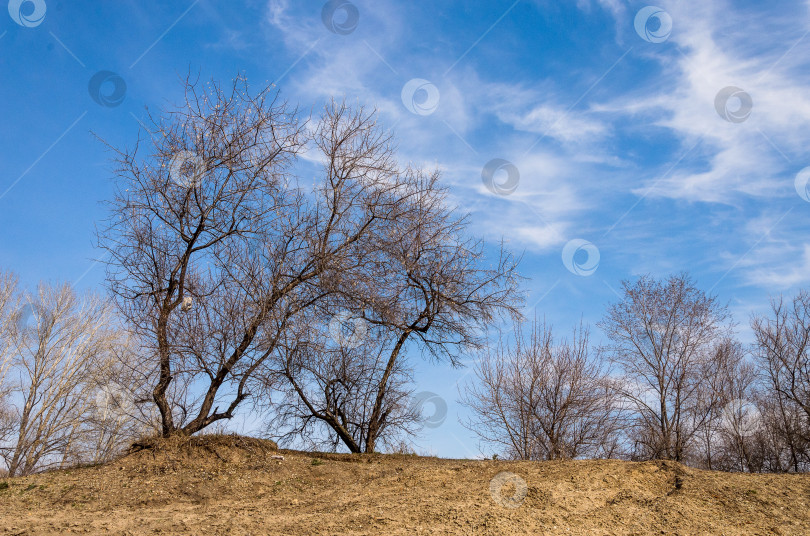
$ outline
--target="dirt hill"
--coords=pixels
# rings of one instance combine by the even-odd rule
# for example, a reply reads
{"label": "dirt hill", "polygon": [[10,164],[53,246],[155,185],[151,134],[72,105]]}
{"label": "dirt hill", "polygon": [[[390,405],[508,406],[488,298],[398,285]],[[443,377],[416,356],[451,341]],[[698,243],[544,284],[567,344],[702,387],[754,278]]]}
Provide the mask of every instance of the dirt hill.
{"label": "dirt hill", "polygon": [[164,442],[107,464],[0,481],[0,534],[198,534],[213,535],[282,534],[287,535],[346,534],[424,535],[429,534],[588,534],[680,534],[685,535],[810,534],[810,475],[747,475],[699,471],[668,462],[633,463],[618,461],[519,462],[450,460],[401,455],[343,455],[277,451],[273,442],[228,436],[204,436],[185,443]]}

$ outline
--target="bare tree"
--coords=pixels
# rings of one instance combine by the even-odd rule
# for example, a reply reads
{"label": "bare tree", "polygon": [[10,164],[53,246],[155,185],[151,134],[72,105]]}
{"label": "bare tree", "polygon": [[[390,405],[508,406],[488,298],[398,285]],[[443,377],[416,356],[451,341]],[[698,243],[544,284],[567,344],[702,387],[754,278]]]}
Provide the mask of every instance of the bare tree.
{"label": "bare tree", "polygon": [[523,318],[518,309],[523,299],[518,289],[521,278],[517,273],[518,260],[506,251],[502,243],[495,263],[485,257],[483,242],[467,235],[467,216],[457,216],[455,210],[445,203],[446,192],[435,187],[438,176],[420,177],[424,189],[411,199],[411,217],[400,222],[371,244],[372,251],[385,260],[377,274],[382,276],[376,283],[372,277],[366,278],[369,283],[362,290],[344,298],[366,306],[364,318],[390,338],[392,345],[370,417],[365,447],[373,453],[376,439],[385,421],[383,410],[387,379],[397,366],[400,355],[410,350],[432,360],[449,362],[453,366],[460,366],[459,357],[462,353],[481,349],[485,343],[486,327],[498,319],[509,319],[515,323]]}
{"label": "bare tree", "polygon": [[[152,395],[160,413],[162,435],[194,433],[219,420],[231,418],[239,405],[257,388],[258,373],[279,350],[279,343],[296,322],[306,322],[326,300],[366,289],[385,288],[387,270],[376,268],[389,262],[378,245],[395,243],[429,203],[418,199],[434,199],[435,176],[396,165],[389,135],[377,126],[375,114],[332,102],[306,131],[294,112],[275,98],[269,85],[252,96],[244,79],[236,79],[229,89],[212,82],[203,88],[187,80],[185,104],[155,120],[150,153],[139,161],[138,150],[118,152],[120,188],[113,202],[111,223],[99,234],[102,245],[110,252],[109,282],[121,312],[137,338],[142,341],[159,371]],[[309,189],[299,184],[294,166],[303,150],[323,164],[322,176]],[[425,331],[425,317],[416,312],[399,347],[412,332]],[[351,302],[374,306],[373,292]],[[384,404],[374,402],[378,413]]]}
{"label": "bare tree", "polygon": [[109,350],[112,334],[107,327],[109,310],[99,298],[91,296],[79,298],[68,285],[57,287],[41,284],[36,293],[23,295],[23,305],[10,332],[10,370],[15,380],[9,383],[13,432],[0,447],[0,455],[5,460],[10,476],[25,474],[63,463],[65,453],[70,449],[88,412],[93,411],[95,399],[91,379],[96,372],[99,361]]}
{"label": "bare tree", "polygon": [[724,326],[729,317],[726,308],[697,288],[687,275],[680,274],[661,281],[645,275],[634,282],[623,282],[624,300],[611,305],[600,325],[610,342],[607,348],[609,359],[621,369],[623,376],[618,390],[635,415],[633,439],[638,457],[684,460],[689,446],[713,414],[712,409],[719,399],[711,392],[709,380],[715,373],[718,362],[715,358],[716,344],[728,335],[728,327]]}
{"label": "bare tree", "polygon": [[754,352],[766,378],[764,392],[765,396],[770,399],[769,420],[774,432],[781,438],[786,456],[773,456],[772,461],[781,470],[801,471],[810,467],[810,293],[803,290],[787,304],[781,297],[771,301],[771,315],[754,317],[751,324],[756,340]]}
{"label": "bare tree", "polygon": [[[389,218],[370,229],[365,241],[354,250],[355,267],[343,274],[343,284],[332,283],[329,299],[322,299],[306,320],[308,329],[301,332],[292,345],[284,344],[277,360],[271,361],[271,376],[285,378],[288,409],[294,408],[304,423],[318,422],[327,425],[352,452],[375,452],[379,442],[389,443],[400,434],[412,432],[419,417],[409,407],[405,385],[411,369],[403,364],[409,352],[458,366],[460,353],[482,347],[484,327],[498,317],[517,318],[519,301],[517,261],[502,248],[497,262],[486,264],[483,243],[467,235],[467,219],[446,203],[446,191],[438,186],[438,175],[407,168],[401,174],[409,180],[398,187],[401,197],[396,201],[402,216],[395,220]],[[368,332],[360,348],[326,347],[329,339],[312,327],[313,323],[325,327],[344,311],[360,322]]]}
{"label": "bare tree", "polygon": [[[216,421],[232,417],[234,409],[248,396],[246,384],[257,365],[272,349],[272,335],[264,329],[268,316],[290,314],[296,307],[289,300],[295,289],[318,275],[324,265],[304,253],[317,245],[303,242],[296,231],[314,224],[299,212],[299,193],[288,188],[287,167],[302,145],[300,127],[293,113],[271,96],[268,88],[251,97],[245,80],[238,79],[228,89],[215,84],[203,87],[187,82],[185,105],[153,120],[150,153],[138,161],[138,149],[118,152],[119,189],[111,205],[109,225],[100,232],[100,243],[109,252],[108,275],[111,290],[132,334],[143,342],[159,372],[151,395],[161,415],[162,435],[195,432]],[[249,240],[264,241],[277,266],[250,258]],[[232,387],[228,401],[217,398],[224,384]],[[188,389],[193,384],[203,395],[195,398]]]}
{"label": "bare tree", "polygon": [[540,323],[535,319],[527,338],[519,324],[515,327],[513,347],[501,340],[496,348],[487,350],[475,368],[476,381],[463,386],[462,403],[473,411],[473,416],[464,424],[487,444],[493,446],[506,456],[517,459],[538,460],[586,457],[610,457],[616,453],[618,446],[618,430],[621,417],[610,380],[600,366],[598,356],[591,355],[588,329],[581,326],[574,330],[572,337],[555,343],[551,327]]}
{"label": "bare tree", "polygon": [[729,337],[716,344],[712,365],[706,386],[699,394],[698,413],[707,413],[708,417],[696,435],[695,448],[690,460],[695,465],[714,470],[760,472],[763,466],[763,457],[760,443],[765,424],[760,414],[759,401],[759,375],[754,364],[746,360],[746,354],[741,344]]}
{"label": "bare tree", "polygon": [[802,472],[810,470],[810,445],[804,438],[804,430],[805,424],[803,414],[798,406],[783,398],[773,396],[773,392],[766,387],[760,391],[757,401],[757,406],[763,426],[752,442],[752,448],[756,450],[762,459],[762,470],[769,472]]}

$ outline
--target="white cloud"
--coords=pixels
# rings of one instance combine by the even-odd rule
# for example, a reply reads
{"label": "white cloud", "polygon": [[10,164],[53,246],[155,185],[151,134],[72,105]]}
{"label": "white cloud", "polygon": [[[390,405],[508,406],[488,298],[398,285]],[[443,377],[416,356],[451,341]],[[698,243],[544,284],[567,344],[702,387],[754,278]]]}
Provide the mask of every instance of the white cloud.
{"label": "white cloud", "polygon": [[771,294],[802,286],[810,283],[810,244],[803,229],[804,221],[801,209],[767,210],[764,214],[751,218],[739,225],[734,237],[740,239],[722,245],[716,254],[716,260],[722,266],[726,276],[732,277],[736,275],[747,285],[764,289]]}
{"label": "white cloud", "polygon": [[576,219],[591,208],[591,201],[575,180],[581,168],[560,155],[538,152],[515,160],[514,164],[520,172],[520,181],[516,190],[506,197],[492,193],[484,186],[481,176],[481,169],[470,166],[445,170],[445,178],[452,186],[453,202],[462,209],[476,214],[474,231],[490,239],[508,238],[513,246],[536,252],[547,252],[559,248],[568,240],[587,231],[576,224]]}
{"label": "white cloud", "polygon": [[803,243],[793,247],[786,246],[782,248],[763,248],[757,259],[763,266],[754,267],[746,272],[746,279],[748,283],[760,287],[779,291],[806,285],[810,282],[810,243]]}
{"label": "white cloud", "polygon": [[567,143],[581,142],[603,137],[609,131],[605,124],[587,117],[583,114],[570,112],[560,107],[556,107],[546,104],[539,104],[527,110],[512,108],[498,107],[496,113],[501,121],[512,126],[518,130],[540,134]]}
{"label": "white cloud", "polygon": [[505,236],[511,236],[510,241],[516,243],[523,245],[528,249],[538,251],[547,251],[551,249],[556,249],[565,242],[561,237],[560,233],[551,227],[543,225],[536,225],[534,226],[517,226],[510,229],[510,234]]}
{"label": "white cloud", "polygon": [[[441,154],[441,162],[426,163],[427,167],[441,166],[445,184],[452,185],[453,202],[462,209],[476,212],[477,231],[491,239],[508,238],[514,245],[536,251],[545,251],[563,244],[575,216],[588,208],[587,190],[579,191],[582,177],[590,176],[590,168],[600,159],[598,150],[580,151],[584,144],[593,144],[608,134],[607,126],[587,112],[569,112],[554,100],[559,91],[539,87],[528,90],[515,85],[483,81],[470,66],[459,66],[451,76],[443,77],[442,62],[430,61],[402,64],[398,41],[400,31],[396,11],[383,8],[363,11],[364,25],[376,27],[373,36],[352,35],[335,46],[328,40],[344,38],[326,33],[323,28],[303,26],[275,1],[269,6],[268,21],[276,32],[281,32],[289,47],[302,54],[318,39],[322,39],[279,86],[291,85],[283,92],[319,102],[331,97],[343,97],[376,107],[386,125],[395,127],[399,144],[399,154],[403,161],[421,162],[426,154]],[[418,116],[407,111],[400,98],[401,86],[414,76],[434,81],[442,94],[436,112],[429,116]],[[511,159],[520,171],[521,181],[517,191],[507,197],[493,195],[482,184],[481,169],[488,160],[496,157]],[[476,127],[491,121],[493,116],[501,121],[500,129],[511,127],[515,131],[487,137],[485,146],[473,139]],[[526,132],[556,140],[565,148],[561,153],[549,153],[541,144],[524,157],[528,145]],[[368,17],[386,17],[369,23]],[[516,150],[518,142],[526,147]]]}
{"label": "white cloud", "polygon": [[[805,99],[808,77],[796,75],[804,53],[802,43],[779,61],[793,42],[775,48],[761,29],[723,4],[665,5],[676,23],[669,42],[644,54],[660,60],[661,77],[647,86],[624,88],[619,98],[589,105],[590,97],[574,108],[569,88],[557,88],[552,80],[510,83],[482,79],[469,62],[456,67],[448,77],[443,77],[445,64],[434,57],[403,55],[403,7],[389,4],[361,12],[364,22],[351,37],[328,34],[317,18],[292,17],[287,2],[271,2],[267,21],[290,49],[291,62],[305,55],[281,84],[285,94],[319,103],[330,96],[343,97],[377,107],[385,124],[396,127],[402,161],[420,162],[437,155],[441,162],[426,164],[441,167],[455,203],[463,210],[475,212],[474,231],[493,239],[507,237],[514,246],[545,253],[559,248],[570,238],[594,235],[593,230],[603,224],[592,211],[609,206],[611,197],[632,190],[636,195],[738,205],[741,198],[773,198],[792,191],[792,182],[784,188],[784,176],[789,166],[773,145],[790,157],[809,143],[810,103]],[[650,129],[673,134],[682,146],[641,184],[631,155],[617,151],[612,142],[623,127],[645,136]],[[434,81],[441,93],[440,105],[432,116],[417,116],[404,109],[399,93],[406,80],[417,77]],[[738,125],[723,121],[714,110],[714,98],[720,88],[735,84],[751,93],[755,105],[750,119]],[[521,172],[519,189],[507,197],[492,195],[481,183],[481,167],[493,157],[510,159]],[[619,21],[631,17],[619,1],[598,2]],[[754,251],[737,268],[754,271],[762,260]],[[543,136],[543,140],[525,157],[531,143]],[[798,276],[786,272],[780,279],[785,283]],[[717,258],[717,262],[732,265],[737,259]],[[495,131],[482,139],[481,126]],[[669,256],[675,270],[681,257]],[[372,34],[360,34],[367,28],[375,28]],[[694,147],[679,164],[678,158]]]}
{"label": "white cloud", "polygon": [[[810,89],[803,67],[810,41],[797,43],[800,33],[790,39],[784,39],[781,47],[773,47],[773,33],[762,37],[761,31],[783,21],[785,14],[776,15],[777,21],[761,17],[753,25],[751,14],[743,16],[724,3],[685,4],[669,2],[664,4],[674,20],[674,29],[669,41],[678,47],[677,55],[665,46],[660,47],[659,59],[664,70],[658,93],[627,105],[606,106],[601,109],[622,110],[631,115],[644,114],[656,118],[654,124],[674,132],[683,142],[684,152],[701,141],[698,153],[706,160],[695,167],[692,154],[676,166],[668,177],[653,179],[633,193],[715,203],[731,203],[736,196],[769,197],[784,195],[782,177],[791,171],[790,155],[803,150],[810,141],[810,101],[803,97]],[[751,95],[753,107],[750,117],[740,124],[727,122],[715,111],[715,96],[726,86],[737,86]],[[732,110],[739,102],[732,99],[728,105]]]}

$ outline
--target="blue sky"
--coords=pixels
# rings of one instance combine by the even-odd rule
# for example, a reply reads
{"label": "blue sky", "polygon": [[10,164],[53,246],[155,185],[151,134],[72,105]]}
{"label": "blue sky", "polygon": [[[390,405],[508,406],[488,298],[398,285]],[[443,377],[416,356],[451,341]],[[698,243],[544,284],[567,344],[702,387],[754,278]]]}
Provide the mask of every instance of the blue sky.
{"label": "blue sky", "polygon": [[[810,205],[805,168],[810,167],[810,1],[657,1],[649,11],[646,2],[607,0],[515,0],[485,2],[355,1],[324,4],[322,0],[221,2],[207,0],[170,2],[100,1],[12,0],[7,14],[0,10],[0,112],[4,132],[0,161],[0,267],[16,271],[29,286],[39,280],[72,281],[80,288],[100,288],[104,271],[94,263],[93,226],[106,215],[103,202],[112,191],[109,155],[91,132],[116,145],[133,144],[146,113],[180,98],[179,78],[190,72],[225,80],[242,71],[255,83],[274,82],[284,98],[308,112],[334,96],[378,108],[382,122],[396,131],[402,161],[441,169],[454,203],[472,214],[471,231],[493,242],[503,237],[516,252],[525,252],[521,273],[528,277],[527,313],[545,317],[563,332],[580,319],[595,325],[624,278],[689,270],[701,286],[728,302],[745,341],[749,314],[764,310],[769,294],[792,293],[810,282]],[[469,380],[468,370],[419,364],[415,390],[436,392],[448,402],[448,419],[417,442],[419,450],[447,456],[473,456],[479,452],[471,434],[457,423],[456,382]],[[114,73],[100,93],[108,96],[116,82],[124,100],[105,107],[92,98],[88,86],[97,71]],[[505,168],[494,174],[495,187],[488,189],[481,177],[486,164],[496,159],[510,163],[516,188],[504,196]]]}

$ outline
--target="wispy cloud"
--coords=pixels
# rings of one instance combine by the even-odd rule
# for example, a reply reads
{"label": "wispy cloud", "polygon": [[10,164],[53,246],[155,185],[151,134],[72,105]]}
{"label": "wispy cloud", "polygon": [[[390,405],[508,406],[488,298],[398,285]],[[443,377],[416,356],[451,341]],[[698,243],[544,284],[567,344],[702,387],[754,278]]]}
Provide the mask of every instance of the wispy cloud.
{"label": "wispy cloud", "polygon": [[[763,42],[761,35],[790,16],[781,15],[752,24],[748,15],[741,24],[741,15],[724,2],[682,4],[670,2],[665,4],[675,23],[669,47],[663,46],[653,58],[660,62],[665,77],[655,93],[624,107],[618,105],[612,108],[637,116],[655,117],[654,125],[670,130],[687,145],[700,138],[704,139],[704,152],[689,160],[665,180],[653,179],[633,193],[713,203],[731,203],[738,195],[768,198],[786,194],[781,181],[794,167],[793,159],[810,143],[810,101],[803,97],[810,89],[810,81],[802,64],[810,47],[810,40],[803,40],[806,29],[794,24],[782,26],[782,47],[774,46],[773,41]],[[715,109],[715,100],[721,89],[734,85],[751,96],[753,108],[749,117],[742,123],[727,122]],[[726,105],[732,113],[741,103],[733,97]]]}
{"label": "wispy cloud", "polygon": [[[454,203],[474,214],[475,231],[494,239],[506,236],[514,246],[540,254],[555,254],[571,238],[585,236],[619,241],[612,258],[630,264],[632,273],[658,268],[675,272],[696,261],[684,261],[683,252],[698,245],[717,250],[699,262],[721,274],[734,265],[733,278],[770,285],[800,284],[801,263],[796,270],[765,269],[765,252],[782,259],[799,251],[794,241],[776,247],[769,237],[761,241],[741,210],[753,199],[791,199],[791,180],[810,141],[810,101],[803,97],[810,88],[810,75],[803,70],[810,44],[801,39],[804,30],[792,24],[777,42],[770,36],[796,13],[754,16],[726,2],[696,3],[661,2],[674,21],[673,31],[667,43],[649,44],[636,36],[618,35],[618,53],[583,79],[583,90],[604,71],[607,64],[634,47],[630,56],[651,66],[650,73],[623,70],[578,104],[577,93],[550,75],[504,81],[482,69],[471,54],[444,77],[445,70],[456,58],[441,48],[413,51],[402,45],[413,41],[416,8],[384,1],[361,11],[362,23],[350,37],[328,33],[317,17],[296,17],[294,5],[283,0],[269,2],[266,22],[273,33],[281,36],[292,60],[307,52],[281,86],[282,91],[314,104],[334,96],[377,107],[385,124],[396,127],[402,160],[442,169]],[[401,101],[400,90],[411,77],[428,79],[442,95],[435,113],[425,117],[410,113]],[[494,195],[482,184],[481,169],[492,158],[504,158],[520,169],[520,186],[509,196]],[[753,99],[752,114],[742,123],[727,122],[714,109],[717,92],[728,86],[738,86]],[[601,11],[615,18],[617,32],[632,31],[635,12],[621,1],[578,1],[576,5],[588,18]],[[716,211],[712,225],[694,226],[695,210],[661,213],[646,206],[659,200],[727,206],[729,211]],[[746,232],[718,245],[718,232],[740,225]],[[620,227],[603,235],[629,207]]]}

